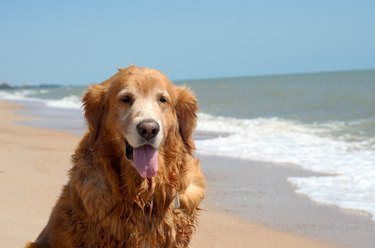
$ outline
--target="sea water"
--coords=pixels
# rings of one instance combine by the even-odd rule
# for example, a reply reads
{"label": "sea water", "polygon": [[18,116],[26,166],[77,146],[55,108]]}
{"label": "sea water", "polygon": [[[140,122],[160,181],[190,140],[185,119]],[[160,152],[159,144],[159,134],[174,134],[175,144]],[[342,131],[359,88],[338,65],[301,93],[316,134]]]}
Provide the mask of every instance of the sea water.
{"label": "sea water", "polygon": [[[344,208],[367,211],[375,218],[375,70],[253,77],[227,78],[177,81],[176,84],[185,84],[192,88],[200,101],[200,112],[198,116],[198,131],[216,133],[208,139],[201,139],[196,141],[198,153],[205,154],[279,163],[292,163],[312,171],[327,173],[326,176],[303,178],[288,178],[289,182],[296,186],[296,192],[308,195],[312,200],[328,204],[334,204]],[[74,87],[30,87],[0,91],[0,97],[12,100],[26,100],[28,104],[34,104],[35,114],[43,115],[45,119],[52,115],[56,121],[55,126],[63,122],[59,122],[56,108],[75,116],[71,123],[76,123],[68,129],[83,129],[85,125],[77,119],[82,119],[81,98],[86,86]],[[64,118],[65,112],[59,118]]]}

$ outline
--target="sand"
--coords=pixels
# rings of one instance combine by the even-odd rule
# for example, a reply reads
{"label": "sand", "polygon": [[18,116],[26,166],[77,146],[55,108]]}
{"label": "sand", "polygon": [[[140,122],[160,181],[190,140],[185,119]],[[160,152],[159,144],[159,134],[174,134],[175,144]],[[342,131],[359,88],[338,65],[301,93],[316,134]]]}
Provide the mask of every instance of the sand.
{"label": "sand", "polygon": [[[80,138],[79,136],[58,131],[25,126],[18,123],[26,118],[15,115],[14,112],[18,107],[14,104],[0,100],[0,241],[1,247],[22,247],[26,241],[34,240],[46,223],[52,208],[60,193],[62,187],[68,178],[67,172],[71,166],[70,157]],[[208,197],[202,205],[204,209],[201,214],[199,226],[190,246],[194,248],[217,247],[286,247],[291,248],[316,247],[334,247],[325,242],[319,241],[305,235],[295,235],[293,230],[289,232],[276,231],[264,225],[246,220],[240,215],[234,215],[221,210],[215,204],[221,204],[220,184],[222,175],[207,175],[208,191]],[[211,163],[213,167],[221,158],[216,158]],[[293,219],[293,213],[289,213],[289,218]]]}

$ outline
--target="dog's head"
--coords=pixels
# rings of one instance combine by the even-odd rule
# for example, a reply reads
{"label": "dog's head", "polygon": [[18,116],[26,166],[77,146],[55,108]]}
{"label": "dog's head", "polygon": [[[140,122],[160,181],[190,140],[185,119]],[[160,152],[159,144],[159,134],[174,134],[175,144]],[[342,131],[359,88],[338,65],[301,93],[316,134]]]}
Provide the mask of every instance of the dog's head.
{"label": "dog's head", "polygon": [[83,99],[85,113],[92,139],[96,141],[107,135],[124,142],[125,146],[124,152],[142,178],[149,178],[155,176],[158,170],[158,151],[170,133],[178,133],[187,152],[191,154],[195,148],[192,136],[196,124],[197,100],[187,88],[174,86],[165,75],[156,70],[131,66],[127,68],[120,69],[118,73],[103,83],[91,86],[88,90]]}

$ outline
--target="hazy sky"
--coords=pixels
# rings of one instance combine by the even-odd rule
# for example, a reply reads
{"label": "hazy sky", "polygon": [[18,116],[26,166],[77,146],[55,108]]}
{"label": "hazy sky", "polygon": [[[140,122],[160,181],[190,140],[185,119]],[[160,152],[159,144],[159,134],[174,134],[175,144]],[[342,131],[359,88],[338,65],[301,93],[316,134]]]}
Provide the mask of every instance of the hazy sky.
{"label": "hazy sky", "polygon": [[173,79],[203,78],[338,70],[375,68],[375,0],[316,0],[312,1],[294,0],[274,1],[262,0],[256,1],[246,0],[214,1],[196,0],[144,1],[94,1],[66,0],[62,1],[0,0],[0,79],[16,84],[25,82],[32,83],[84,84],[102,81],[114,73],[117,66],[125,66],[133,64],[160,69]]}

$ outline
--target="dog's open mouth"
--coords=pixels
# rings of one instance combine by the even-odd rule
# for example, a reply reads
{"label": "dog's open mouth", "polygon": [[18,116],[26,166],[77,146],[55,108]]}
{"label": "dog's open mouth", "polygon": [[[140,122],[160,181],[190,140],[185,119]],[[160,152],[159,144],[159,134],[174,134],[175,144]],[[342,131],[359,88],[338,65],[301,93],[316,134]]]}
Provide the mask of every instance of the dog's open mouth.
{"label": "dog's open mouth", "polygon": [[133,161],[133,147],[126,141],[125,140],[126,146],[126,156],[129,160]]}
{"label": "dog's open mouth", "polygon": [[153,177],[157,174],[158,168],[158,150],[155,148],[149,145],[145,145],[135,148],[133,148],[127,141],[126,143],[126,156],[129,160],[133,161],[133,165],[141,177],[145,178],[149,178]]}

